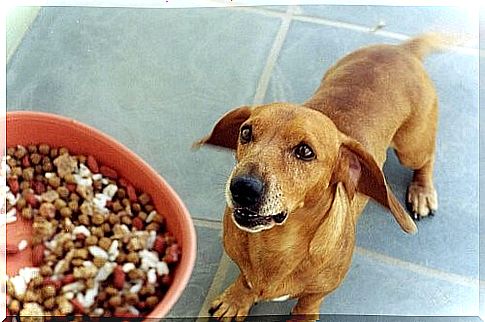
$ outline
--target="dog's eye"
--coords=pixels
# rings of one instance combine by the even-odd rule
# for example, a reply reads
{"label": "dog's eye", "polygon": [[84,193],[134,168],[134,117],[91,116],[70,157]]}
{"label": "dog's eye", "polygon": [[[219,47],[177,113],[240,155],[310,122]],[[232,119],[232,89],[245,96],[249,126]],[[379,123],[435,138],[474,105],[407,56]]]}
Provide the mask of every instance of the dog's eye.
{"label": "dog's eye", "polygon": [[252,129],[250,125],[244,125],[241,129],[240,133],[240,137],[241,143],[248,143],[252,138]]}
{"label": "dog's eye", "polygon": [[299,159],[306,161],[310,161],[316,158],[314,151],[306,144],[302,143],[300,144],[294,148],[294,155]]}

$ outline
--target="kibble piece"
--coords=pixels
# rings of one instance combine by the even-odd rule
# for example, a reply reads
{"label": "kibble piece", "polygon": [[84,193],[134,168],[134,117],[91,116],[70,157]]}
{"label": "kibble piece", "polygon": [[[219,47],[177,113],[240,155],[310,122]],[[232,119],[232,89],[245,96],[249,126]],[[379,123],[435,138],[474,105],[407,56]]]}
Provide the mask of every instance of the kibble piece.
{"label": "kibble piece", "polygon": [[98,244],[100,247],[107,251],[110,248],[111,244],[111,239],[110,239],[106,237],[102,237],[99,241]]}
{"label": "kibble piece", "polygon": [[22,191],[24,192],[29,190],[30,186],[30,182],[28,181],[22,181],[19,186]]}
{"label": "kibble piece", "polygon": [[128,291],[125,295],[125,302],[129,305],[135,305],[139,302],[139,298],[137,294],[129,292]]}
{"label": "kibble piece", "polygon": [[123,206],[121,204],[117,199],[114,203],[113,201],[112,208],[114,212],[119,212],[123,210]]}
{"label": "kibble piece", "polygon": [[40,144],[38,148],[38,152],[43,155],[48,155],[50,151],[50,146],[46,144]]}
{"label": "kibble piece", "polygon": [[103,214],[99,213],[95,213],[92,217],[92,223],[96,225],[100,225],[103,224],[105,219]]}
{"label": "kibble piece", "polygon": [[20,302],[18,300],[14,299],[12,300],[11,300],[8,307],[11,314],[18,314],[20,311]]}
{"label": "kibble piece", "polygon": [[133,269],[129,272],[128,273],[128,277],[132,280],[134,280],[143,279],[145,276],[144,272],[140,269],[136,268],[137,269]]}
{"label": "kibble piece", "polygon": [[53,272],[52,268],[48,265],[44,265],[40,267],[40,274],[45,277],[50,276],[54,273]]}
{"label": "kibble piece", "polygon": [[66,207],[67,203],[63,200],[59,198],[54,201],[54,205],[57,210],[61,210],[62,208]]}
{"label": "kibble piece", "polygon": [[106,223],[103,223],[101,227],[105,233],[107,233],[111,232],[111,228],[110,224],[105,222]]}
{"label": "kibble piece", "polygon": [[129,215],[126,215],[121,217],[121,222],[126,225],[128,226],[132,224],[132,220]]}
{"label": "kibble piece", "polygon": [[122,300],[121,296],[117,295],[110,298],[109,303],[113,308],[117,308],[118,307],[122,304]]}
{"label": "kibble piece", "polygon": [[126,257],[127,255],[125,253],[121,252],[118,255],[117,259],[116,257],[116,262],[120,264],[122,264],[126,261]]}
{"label": "kibble piece", "polygon": [[138,214],[138,217],[143,221],[145,221],[146,220],[148,216],[146,212],[142,211],[141,210]]}
{"label": "kibble piece", "polygon": [[37,287],[43,284],[44,280],[42,276],[40,275],[35,275],[32,279],[31,281],[32,285],[32,286]]}
{"label": "kibble piece", "polygon": [[67,207],[63,207],[60,211],[61,216],[65,217],[66,218],[70,218],[72,214],[72,212],[71,208]]}
{"label": "kibble piece", "polygon": [[48,298],[53,297],[56,295],[56,290],[54,285],[48,284],[49,285],[45,285],[42,289],[42,295],[44,298]]}
{"label": "kibble piece", "polygon": [[119,199],[121,199],[125,198],[126,194],[126,193],[125,189],[121,188],[119,188],[116,193],[116,197]]}
{"label": "kibble piece", "polygon": [[106,294],[112,296],[118,294],[119,290],[111,286],[109,286],[105,288],[105,290]]}
{"label": "kibble piece", "polygon": [[159,224],[155,222],[152,222],[146,226],[145,229],[148,231],[155,230],[153,231],[158,231],[160,230],[160,226]]}
{"label": "kibble piece", "polygon": [[29,207],[27,208],[22,209],[22,217],[25,219],[29,220],[33,218],[32,210],[33,209]]}
{"label": "kibble piece", "polygon": [[15,158],[20,159],[24,157],[27,153],[27,149],[23,146],[22,145],[18,145],[16,150],[14,154]]}
{"label": "kibble piece", "polygon": [[59,155],[68,154],[69,154],[69,150],[65,147],[61,147],[60,149],[59,147]]}
{"label": "kibble piece", "polygon": [[53,188],[57,189],[61,184],[61,179],[59,177],[55,176],[48,179],[48,184]]}
{"label": "kibble piece", "polygon": [[74,200],[70,200],[68,203],[68,207],[72,210],[70,211],[77,212],[79,208],[78,201]]}
{"label": "kibble piece", "polygon": [[129,262],[136,264],[138,264],[139,260],[140,260],[139,257],[138,253],[134,252],[131,252],[127,254],[126,259]]}
{"label": "kibble piece", "polygon": [[107,299],[108,295],[105,291],[100,291],[97,297],[97,300],[101,302],[103,302]]}
{"label": "kibble piece", "polygon": [[68,189],[64,186],[61,186],[57,188],[57,191],[59,195],[61,198],[66,200],[69,196],[70,193]]}
{"label": "kibble piece", "polygon": [[74,242],[71,240],[66,241],[63,245],[63,250],[67,252],[68,251],[74,248]]}
{"label": "kibble piece", "polygon": [[154,210],[154,209],[153,205],[149,204],[148,204],[146,205],[145,206],[145,210],[148,214],[149,213]]}
{"label": "kibble piece", "polygon": [[27,147],[27,151],[31,154],[36,153],[38,151],[37,146],[33,144],[29,144]]}
{"label": "kibble piece", "polygon": [[22,170],[22,176],[24,180],[29,181],[33,179],[34,177],[34,172],[35,172],[34,168],[30,167]]}
{"label": "kibble piece", "polygon": [[138,203],[133,203],[131,206],[132,210],[136,213],[139,213],[141,210],[142,209],[140,204]]}
{"label": "kibble piece", "polygon": [[35,174],[42,174],[43,170],[42,165],[35,165],[34,170]]}
{"label": "kibble piece", "polygon": [[89,255],[89,253],[87,249],[86,248],[82,248],[80,249],[76,249],[75,248],[73,257],[76,258],[87,259]]}
{"label": "kibble piece", "polygon": [[50,310],[54,308],[56,303],[55,302],[55,298],[53,297],[49,298],[47,298],[44,302],[43,304],[46,309]]}
{"label": "kibble piece", "polygon": [[147,307],[152,308],[156,306],[159,302],[159,300],[157,296],[149,296],[151,297],[147,297],[146,301]]}
{"label": "kibble piece", "polygon": [[25,292],[23,300],[25,302],[35,302],[39,300],[39,295],[35,292],[33,290],[29,290],[29,289]]}
{"label": "kibble piece", "polygon": [[52,163],[48,162],[50,163],[46,163],[42,164],[42,170],[45,172],[49,172],[53,171],[54,167],[53,167]]}
{"label": "kibble piece", "polygon": [[92,261],[95,266],[99,268],[101,268],[106,263],[106,259],[99,257],[94,257],[93,261]]}
{"label": "kibble piece", "polygon": [[84,262],[84,260],[80,258],[76,258],[72,260],[71,263],[73,266],[78,267],[82,266]]}
{"label": "kibble piece", "polygon": [[144,193],[143,193],[139,195],[138,198],[139,203],[144,206],[145,205],[149,203],[150,202],[150,198],[148,194]]}
{"label": "kibble piece", "polygon": [[42,160],[42,156],[39,154],[37,153],[33,153],[30,155],[30,159],[33,164],[36,165],[40,164]]}
{"label": "kibble piece", "polygon": [[108,220],[109,224],[114,225],[120,223],[120,217],[117,215],[113,213],[110,213],[108,217]]}

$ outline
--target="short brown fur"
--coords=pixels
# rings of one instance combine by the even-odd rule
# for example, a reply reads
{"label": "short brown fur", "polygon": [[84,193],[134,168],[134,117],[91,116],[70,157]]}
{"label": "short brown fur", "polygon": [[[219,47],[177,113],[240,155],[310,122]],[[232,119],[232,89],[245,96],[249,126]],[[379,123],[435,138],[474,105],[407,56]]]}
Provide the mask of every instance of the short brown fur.
{"label": "short brown fur", "polygon": [[[389,189],[381,170],[389,146],[394,148],[402,164],[414,170],[414,178],[409,187],[407,198],[415,216],[426,216],[437,209],[437,199],[432,179],[438,111],[435,89],[424,69],[421,58],[439,45],[438,35],[426,34],[399,45],[378,45],[364,48],[349,54],[328,70],[315,94],[302,105],[278,103],[255,107],[241,107],[230,112],[219,120],[211,134],[196,144],[210,144],[235,150],[237,163],[232,176],[256,170],[267,182],[274,182],[282,197],[276,203],[288,211],[286,223],[258,232],[248,232],[236,226],[232,217],[233,210],[229,201],[223,219],[223,241],[226,252],[240,268],[242,274],[212,304],[212,313],[219,318],[244,318],[255,302],[269,300],[285,295],[298,300],[292,314],[305,314],[307,318],[317,318],[322,299],[339,286],[349,269],[355,242],[355,229],[358,218],[370,197],[389,210],[404,231],[411,233],[416,230],[415,224]],[[302,141],[312,144],[317,156],[312,162],[304,162],[294,157],[292,148]],[[249,144],[238,144],[239,127],[243,124],[252,124],[255,139]]]}

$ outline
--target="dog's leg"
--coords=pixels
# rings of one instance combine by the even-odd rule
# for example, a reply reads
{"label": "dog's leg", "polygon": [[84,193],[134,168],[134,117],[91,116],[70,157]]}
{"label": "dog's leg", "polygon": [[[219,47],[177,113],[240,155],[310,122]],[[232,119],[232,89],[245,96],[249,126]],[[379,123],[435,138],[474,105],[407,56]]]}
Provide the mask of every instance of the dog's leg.
{"label": "dog's leg", "polygon": [[218,298],[211,303],[211,307],[209,313],[213,316],[219,319],[230,320],[235,317],[238,320],[243,320],[248,314],[250,309],[256,300],[257,299],[255,295],[248,285],[243,276],[240,274],[233,284],[228,287]]}
{"label": "dog's leg", "polygon": [[436,102],[431,106],[420,110],[419,116],[412,119],[407,122],[398,130],[393,139],[393,144],[395,148],[397,156],[402,164],[414,170],[413,179],[408,188],[407,193],[407,206],[414,219],[418,220],[422,217],[430,215],[434,215],[438,207],[438,203],[437,194],[433,184],[433,173],[437,120],[437,104]]}
{"label": "dog's leg", "polygon": [[312,293],[310,294],[305,294],[299,297],[297,303],[292,311],[292,320],[297,321],[314,321],[319,319],[319,315],[320,309],[321,304],[326,293]]}

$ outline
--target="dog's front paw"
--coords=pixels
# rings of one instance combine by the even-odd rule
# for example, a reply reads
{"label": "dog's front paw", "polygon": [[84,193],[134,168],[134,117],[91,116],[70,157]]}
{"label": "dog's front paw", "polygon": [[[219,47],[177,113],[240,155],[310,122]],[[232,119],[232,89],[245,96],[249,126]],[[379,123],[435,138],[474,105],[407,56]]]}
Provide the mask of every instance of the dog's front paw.
{"label": "dog's front paw", "polygon": [[229,287],[215,300],[211,304],[209,311],[211,315],[219,320],[230,321],[233,319],[240,321],[244,320],[255,301],[255,298],[248,289],[241,285],[239,278],[236,282]]}
{"label": "dog's front paw", "polygon": [[423,186],[413,181],[408,187],[407,196],[407,206],[412,215],[413,219],[418,220],[423,217],[430,216],[434,216],[438,208],[438,200],[436,191],[432,185]]}

